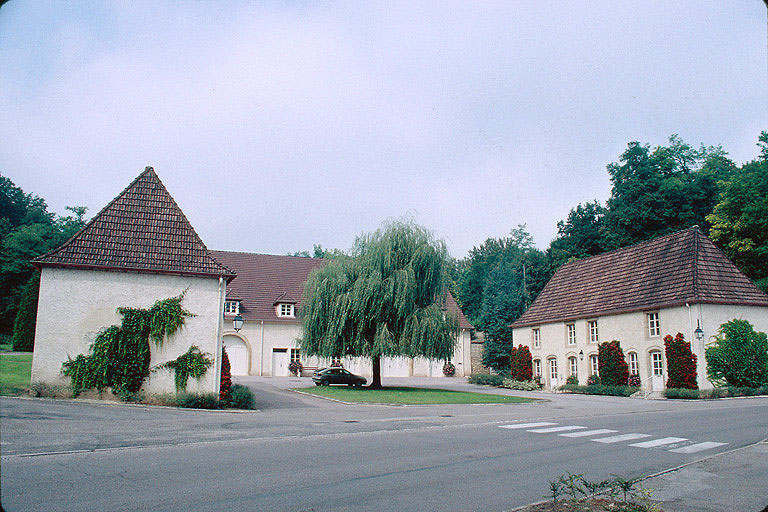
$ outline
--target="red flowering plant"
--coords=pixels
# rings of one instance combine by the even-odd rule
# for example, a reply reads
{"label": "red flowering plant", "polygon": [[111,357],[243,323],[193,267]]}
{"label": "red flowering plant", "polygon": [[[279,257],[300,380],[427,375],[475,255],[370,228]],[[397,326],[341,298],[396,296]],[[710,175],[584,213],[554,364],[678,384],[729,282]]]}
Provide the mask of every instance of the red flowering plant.
{"label": "red flowering plant", "polygon": [[519,345],[516,349],[514,346],[511,350],[510,359],[510,372],[512,380],[521,381],[530,381],[532,378],[532,357],[528,346],[524,345]]}
{"label": "red flowering plant", "polygon": [[629,375],[628,365],[625,359],[624,354],[620,346],[620,342],[615,340],[598,344],[598,362],[599,374],[603,385],[614,386],[623,386],[627,384]]}
{"label": "red flowering plant", "polygon": [[225,348],[222,346],[222,361],[221,365],[220,388],[220,400],[225,402],[229,400],[230,396],[230,391],[232,383],[230,363]]}
{"label": "red flowering plant", "polygon": [[673,340],[671,335],[665,336],[664,341],[668,375],[667,384],[667,388],[675,388],[698,389],[696,368],[697,356],[691,352],[690,343],[685,341],[683,333],[677,333]]}
{"label": "red flowering plant", "polygon": [[444,364],[442,371],[445,376],[454,376],[455,374],[456,369],[454,364],[447,360]]}

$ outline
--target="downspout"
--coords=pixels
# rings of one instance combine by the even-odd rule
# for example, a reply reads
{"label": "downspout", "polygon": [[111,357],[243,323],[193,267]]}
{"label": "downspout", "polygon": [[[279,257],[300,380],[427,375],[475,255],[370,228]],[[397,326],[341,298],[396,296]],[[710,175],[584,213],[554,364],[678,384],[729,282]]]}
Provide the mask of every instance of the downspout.
{"label": "downspout", "polygon": [[259,375],[263,377],[263,372],[264,350],[264,322],[265,321],[261,320],[260,346],[260,370]]}
{"label": "downspout", "polygon": [[[218,305],[217,328],[217,337],[215,361],[215,376],[221,376],[221,359],[223,340],[222,341],[223,323],[223,313],[225,286],[223,276],[219,276],[219,296]],[[220,378],[214,378],[215,385],[214,387],[216,395],[218,396],[220,392]]]}

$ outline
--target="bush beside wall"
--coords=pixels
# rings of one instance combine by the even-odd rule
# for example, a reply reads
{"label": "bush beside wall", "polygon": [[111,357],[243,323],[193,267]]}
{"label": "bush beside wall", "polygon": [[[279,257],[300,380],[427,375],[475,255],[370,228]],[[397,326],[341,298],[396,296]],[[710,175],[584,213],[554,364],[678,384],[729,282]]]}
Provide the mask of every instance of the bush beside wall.
{"label": "bush beside wall", "polygon": [[624,354],[620,346],[620,342],[615,340],[598,344],[598,359],[599,373],[602,384],[609,386],[626,386],[628,381],[629,373],[628,365],[625,359]]}
{"label": "bush beside wall", "polygon": [[698,389],[696,368],[697,356],[692,353],[690,343],[685,341],[683,333],[677,333],[673,340],[671,335],[665,336],[664,341],[668,375],[667,384],[667,388],[682,388],[694,390]]}

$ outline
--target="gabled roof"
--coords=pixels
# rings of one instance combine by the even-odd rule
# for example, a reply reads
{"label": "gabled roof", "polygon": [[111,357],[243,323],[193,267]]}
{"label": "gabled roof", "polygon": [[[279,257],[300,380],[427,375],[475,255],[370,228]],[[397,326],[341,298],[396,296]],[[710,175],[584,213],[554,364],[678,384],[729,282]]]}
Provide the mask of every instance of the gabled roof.
{"label": "gabled roof", "polygon": [[225,277],[229,280],[235,276],[233,272],[216,261],[151,167],[147,167],[130,185],[98,213],[86,226],[61,246],[33,261],[37,267],[52,266],[99,270],[137,271],[154,273]]}
{"label": "gabled roof", "polygon": [[[304,285],[311,271],[325,264],[327,260],[315,258],[258,254],[226,251],[212,251],[214,257],[228,267],[237,272],[237,277],[227,287],[227,298],[234,297],[241,299],[240,314],[246,320],[258,320],[287,323],[295,323],[299,320],[295,318],[277,317],[274,306],[279,303],[293,303],[299,308],[304,290]],[[461,329],[471,329],[472,325],[467,320],[459,308],[453,297],[449,294],[446,300],[446,308],[457,314]]]}
{"label": "gabled roof", "polygon": [[554,275],[531,306],[512,326],[522,327],[544,323],[567,321],[603,315],[700,303],[742,305],[768,306],[768,297],[723,254],[701,231],[698,226],[694,227],[614,251],[565,264]]}

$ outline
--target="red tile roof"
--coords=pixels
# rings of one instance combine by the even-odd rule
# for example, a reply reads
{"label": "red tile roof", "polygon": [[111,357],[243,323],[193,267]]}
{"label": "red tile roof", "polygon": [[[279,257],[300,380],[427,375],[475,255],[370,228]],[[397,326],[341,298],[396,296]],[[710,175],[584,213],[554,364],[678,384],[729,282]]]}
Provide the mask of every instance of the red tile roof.
{"label": "red tile roof", "polygon": [[102,270],[115,270],[202,276],[221,276],[231,280],[235,274],[215,260],[151,167],[147,167],[131,184],[96,215],[86,226],[61,246],[33,261],[37,267],[52,266]]}
{"label": "red tile roof", "polygon": [[695,225],[688,229],[657,238],[618,250],[565,264],[554,275],[531,306],[512,326],[519,327],[634,311],[699,303],[768,306],[768,297],[723,254]]}
{"label": "red tile roof", "polygon": [[[226,251],[212,251],[214,257],[228,267],[237,272],[237,277],[227,287],[227,298],[241,299],[240,314],[247,320],[258,320],[291,323],[299,322],[296,318],[277,317],[274,306],[278,303],[295,303],[297,309],[300,307],[306,281],[311,271],[325,264],[327,260],[322,259],[290,256],[268,255]],[[472,325],[467,320],[452,297],[449,293],[446,304],[447,308],[457,314],[462,329],[471,329]]]}

